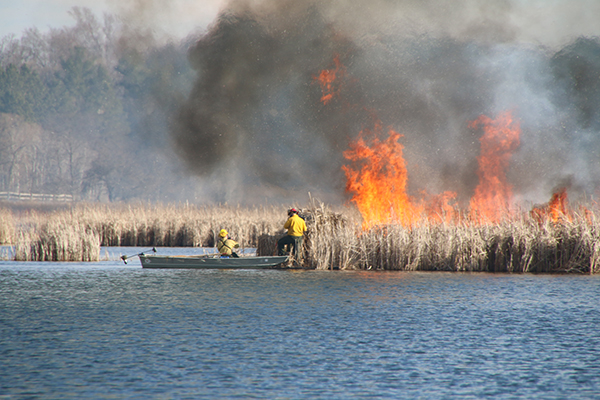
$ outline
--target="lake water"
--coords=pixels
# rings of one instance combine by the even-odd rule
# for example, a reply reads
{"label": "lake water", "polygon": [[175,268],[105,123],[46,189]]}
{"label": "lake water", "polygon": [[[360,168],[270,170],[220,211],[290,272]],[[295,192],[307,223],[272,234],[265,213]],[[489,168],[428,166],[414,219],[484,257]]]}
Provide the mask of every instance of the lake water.
{"label": "lake water", "polygon": [[600,276],[553,276],[435,273],[255,270],[143,270],[136,258],[125,266],[112,252],[108,261],[91,263],[31,263],[0,262],[0,399],[245,399],[249,398],[290,399],[600,399]]}

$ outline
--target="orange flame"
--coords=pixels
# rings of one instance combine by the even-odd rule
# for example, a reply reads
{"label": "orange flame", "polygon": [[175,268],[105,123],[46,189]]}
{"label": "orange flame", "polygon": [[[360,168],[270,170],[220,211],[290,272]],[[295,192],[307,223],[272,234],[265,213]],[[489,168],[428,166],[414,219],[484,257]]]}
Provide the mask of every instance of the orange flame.
{"label": "orange flame", "polygon": [[[351,162],[351,166],[343,166],[347,181],[346,191],[352,194],[352,199],[363,217],[363,230],[374,226],[394,222],[409,226],[424,220],[441,223],[458,222],[460,217],[457,207],[451,204],[458,196],[452,191],[433,196],[424,193],[421,200],[417,201],[407,194],[408,173],[403,154],[404,147],[397,141],[403,136],[390,128],[387,139],[383,140],[381,122],[376,122],[374,131],[364,129],[343,154],[345,158]],[[485,116],[480,117],[469,125],[472,128],[483,126],[484,134],[481,140],[481,153],[478,159],[478,168],[479,183],[470,202],[469,216],[471,221],[482,223],[498,222],[509,214],[512,201],[512,188],[507,182],[506,171],[513,152],[519,145],[520,128],[518,122],[514,122],[510,112],[505,112],[493,120]],[[346,75],[346,70],[339,60],[339,56],[335,55],[334,60],[335,68],[323,70],[313,79],[319,82],[322,93],[320,101],[326,105],[341,91],[340,79]]]}
{"label": "orange flame", "polygon": [[363,130],[355,141],[350,144],[350,149],[343,153],[344,157],[352,162],[354,166],[342,166],[347,179],[346,191],[353,193],[352,201],[356,204],[363,218],[363,229],[367,229],[376,225],[388,223],[394,221],[406,225],[414,223],[419,217],[423,210],[421,206],[417,206],[406,193],[407,181],[407,171],[405,161],[403,157],[403,146],[397,141],[403,136],[390,128],[388,138],[382,141],[377,137],[381,135],[381,124],[376,124],[375,131]]}
{"label": "orange flame", "polygon": [[318,81],[321,87],[322,93],[321,102],[325,105],[329,103],[333,97],[339,93],[340,89],[339,84],[335,87],[336,78],[342,78],[345,74],[345,67],[341,63],[339,59],[339,54],[334,56],[335,69],[326,69],[322,70],[318,76],[313,78]]}
{"label": "orange flame", "polygon": [[519,145],[520,127],[518,122],[514,122],[510,112],[505,112],[493,120],[486,116],[481,116],[469,125],[472,129],[483,125],[484,135],[480,138],[481,152],[478,158],[478,168],[479,183],[475,190],[474,196],[470,199],[470,216],[473,221],[480,223],[496,223],[510,214],[510,208],[512,201],[512,187],[507,183],[506,173],[512,153]]}
{"label": "orange flame", "polygon": [[448,223],[457,222],[459,218],[457,207],[450,203],[455,200],[457,196],[456,192],[447,191],[440,194],[432,196],[425,192],[422,195],[425,200],[422,202],[424,205],[426,218],[429,222],[438,223]]}
{"label": "orange flame", "polygon": [[[418,201],[407,194],[408,173],[403,154],[404,147],[397,141],[403,136],[390,128],[387,140],[381,140],[382,132],[381,124],[377,123],[374,131],[363,130],[355,141],[350,144],[350,149],[344,152],[344,157],[351,162],[351,166],[343,166],[347,181],[346,190],[353,194],[352,199],[363,217],[363,229],[368,229],[374,226],[394,222],[407,226],[411,226],[421,222],[443,223],[458,222],[460,215],[455,205],[450,203],[456,199],[456,192],[447,192],[432,196],[424,192]],[[495,223],[509,215],[512,198],[512,190],[507,181],[506,172],[512,152],[518,147],[520,131],[518,123],[514,122],[509,112],[500,115],[495,121],[483,115],[470,124],[471,128],[483,124],[484,134],[481,139],[481,153],[478,158],[479,166],[478,174],[480,181],[470,202],[470,220],[477,223]]]}
{"label": "orange flame", "polygon": [[566,188],[562,188],[553,194],[549,203],[548,206],[550,213],[551,218],[553,222],[558,222],[559,219],[566,218],[570,220],[569,214],[567,209],[568,205],[567,194]]}
{"label": "orange flame", "polygon": [[546,207],[534,207],[531,212],[531,216],[541,224],[548,219],[555,223],[562,221],[571,221],[572,217],[568,205],[567,192],[566,188],[561,188],[554,192]]}

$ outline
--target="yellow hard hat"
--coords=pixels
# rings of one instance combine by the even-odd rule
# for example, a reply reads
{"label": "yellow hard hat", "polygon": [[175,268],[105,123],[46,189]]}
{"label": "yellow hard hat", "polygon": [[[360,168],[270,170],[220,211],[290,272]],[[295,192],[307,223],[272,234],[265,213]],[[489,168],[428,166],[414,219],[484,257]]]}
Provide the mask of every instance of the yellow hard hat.
{"label": "yellow hard hat", "polygon": [[219,234],[220,237],[225,237],[229,234],[228,233],[225,229],[221,229],[220,233]]}

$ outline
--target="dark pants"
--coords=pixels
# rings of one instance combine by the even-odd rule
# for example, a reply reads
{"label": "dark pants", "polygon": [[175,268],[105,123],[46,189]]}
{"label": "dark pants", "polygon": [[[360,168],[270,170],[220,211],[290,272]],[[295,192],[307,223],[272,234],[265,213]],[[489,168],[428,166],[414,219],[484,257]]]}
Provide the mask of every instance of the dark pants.
{"label": "dark pants", "polygon": [[295,236],[287,235],[278,240],[277,245],[278,255],[282,256],[285,255],[284,246],[288,245],[291,254],[299,258],[301,257],[303,240],[303,236]]}

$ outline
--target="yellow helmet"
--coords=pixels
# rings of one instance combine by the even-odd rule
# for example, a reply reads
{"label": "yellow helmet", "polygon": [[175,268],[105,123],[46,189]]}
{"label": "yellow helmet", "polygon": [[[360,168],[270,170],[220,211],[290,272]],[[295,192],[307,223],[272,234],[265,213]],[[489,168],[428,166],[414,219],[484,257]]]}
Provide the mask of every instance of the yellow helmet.
{"label": "yellow helmet", "polygon": [[220,237],[225,237],[229,234],[228,233],[225,229],[221,229],[220,233],[219,234]]}

